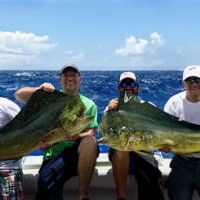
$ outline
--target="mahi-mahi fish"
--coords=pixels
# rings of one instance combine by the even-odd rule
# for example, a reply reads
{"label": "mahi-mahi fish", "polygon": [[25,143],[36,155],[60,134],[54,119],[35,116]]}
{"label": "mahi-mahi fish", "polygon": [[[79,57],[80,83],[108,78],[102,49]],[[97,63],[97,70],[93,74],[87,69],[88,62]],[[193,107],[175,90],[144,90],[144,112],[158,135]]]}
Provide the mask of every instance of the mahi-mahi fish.
{"label": "mahi-mahi fish", "polygon": [[123,94],[120,98],[119,108],[116,110],[109,110],[103,114],[99,127],[99,132],[102,136],[101,143],[120,150],[127,151],[141,151],[150,152],[161,148],[166,145],[170,146],[173,151],[180,154],[186,155],[192,153],[200,153],[200,125],[189,123],[185,121],[181,121],[180,119],[165,112],[148,102],[141,100],[136,96],[134,96],[127,101],[129,102],[124,101],[124,97]]}
{"label": "mahi-mahi fish", "polygon": [[24,156],[28,153],[38,148],[38,144],[40,141],[44,141],[50,144],[64,140],[65,136],[79,133],[87,127],[93,117],[87,117],[84,115],[85,111],[85,107],[78,96],[67,95],[63,93],[58,91],[50,92],[46,92],[42,90],[37,90],[31,97],[29,101],[25,105],[15,118],[4,127],[0,131],[0,160],[17,159]]}

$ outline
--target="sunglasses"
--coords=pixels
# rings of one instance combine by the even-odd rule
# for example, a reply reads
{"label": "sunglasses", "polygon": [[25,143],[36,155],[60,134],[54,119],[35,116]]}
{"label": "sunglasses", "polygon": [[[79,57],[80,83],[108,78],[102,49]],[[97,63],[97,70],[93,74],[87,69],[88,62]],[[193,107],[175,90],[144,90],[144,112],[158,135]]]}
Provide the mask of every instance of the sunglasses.
{"label": "sunglasses", "polygon": [[121,82],[119,85],[120,87],[124,89],[128,87],[128,86],[132,88],[136,87],[137,85],[138,87],[138,83],[136,82],[132,81],[130,82]]}
{"label": "sunglasses", "polygon": [[199,84],[200,82],[200,78],[196,77],[194,78],[188,78],[184,81],[188,84],[191,85],[194,83]]}

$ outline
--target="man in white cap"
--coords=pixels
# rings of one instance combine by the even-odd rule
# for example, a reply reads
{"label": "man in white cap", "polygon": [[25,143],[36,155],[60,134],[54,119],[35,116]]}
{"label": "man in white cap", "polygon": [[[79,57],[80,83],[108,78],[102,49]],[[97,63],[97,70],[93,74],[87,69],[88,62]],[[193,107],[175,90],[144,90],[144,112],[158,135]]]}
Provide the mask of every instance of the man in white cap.
{"label": "man in white cap", "polygon": [[[184,68],[183,74],[182,83],[185,89],[185,91],[179,93],[173,96],[169,99],[164,107],[164,111],[181,119],[188,122],[200,125],[200,66],[196,65],[192,65]],[[171,171],[169,175],[168,184],[168,192],[170,200],[192,200],[194,189],[197,189],[200,195],[200,153],[194,153],[196,154],[191,154],[184,157],[176,154],[172,160],[170,165]]]}
{"label": "man in white cap", "polygon": [[[92,120],[88,126],[81,134],[75,133],[75,135],[66,138],[66,140],[56,143],[50,146],[44,142],[40,142],[40,147],[44,152],[44,160],[40,169],[39,174],[38,189],[35,200],[57,200],[62,199],[62,192],[64,184],[67,180],[74,176],[78,176],[78,200],[89,200],[87,194],[96,163],[96,159],[98,155],[98,147],[95,139],[94,138],[95,128],[98,126],[97,121],[97,107],[95,103],[90,99],[83,95],[78,92],[80,84],[81,79],[81,75],[79,69],[75,65],[70,63],[63,66],[60,72],[59,80],[61,84],[63,92],[70,95],[75,95],[79,96],[81,100],[84,104],[86,108],[85,113],[88,116],[94,116],[93,120]],[[55,90],[55,87],[50,83],[45,83],[37,87],[25,87],[20,89],[15,93],[15,97],[19,100],[25,102],[29,100],[31,96],[36,90],[41,89],[51,92]],[[45,180],[50,178],[45,175],[50,168],[54,168],[55,165],[55,176],[53,173],[52,181],[50,182]],[[60,171],[59,166],[61,169]]]}
{"label": "man in white cap", "polygon": [[[137,180],[138,192],[138,200],[144,200],[148,199],[159,200],[164,200],[164,199],[160,185],[160,182],[162,175],[157,166],[157,162],[154,158],[148,161],[138,154],[133,152],[121,151],[111,148],[110,147],[109,158],[112,163],[114,180],[115,180],[117,200],[126,200],[127,196],[126,191],[126,183],[128,174],[134,174]],[[132,72],[125,72],[120,75],[117,88],[120,94],[124,94],[125,98],[123,100],[128,101],[133,95],[138,96],[139,87],[139,83],[136,75]],[[106,110],[110,110],[117,109],[119,105],[119,98],[111,100],[107,106]]]}

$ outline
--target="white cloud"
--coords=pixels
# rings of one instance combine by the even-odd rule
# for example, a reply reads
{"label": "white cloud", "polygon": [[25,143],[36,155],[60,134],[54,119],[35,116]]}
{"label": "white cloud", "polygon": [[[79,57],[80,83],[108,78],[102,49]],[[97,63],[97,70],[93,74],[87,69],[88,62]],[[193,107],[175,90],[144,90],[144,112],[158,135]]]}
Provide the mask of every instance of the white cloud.
{"label": "white cloud", "polygon": [[12,68],[16,66],[16,68],[21,69],[27,66],[36,64],[41,63],[41,59],[40,57],[43,53],[47,52],[52,49],[58,44],[54,43],[51,43],[49,37],[46,35],[40,36],[33,33],[27,33],[18,31],[14,32],[6,32],[0,31],[0,69],[8,69]]}
{"label": "white cloud", "polygon": [[148,41],[143,39],[141,39],[137,40],[134,36],[129,36],[131,37],[126,38],[125,42],[125,46],[121,48],[115,50],[115,53],[120,56],[131,56],[143,54],[148,46]]}
{"label": "white cloud", "polygon": [[0,54],[0,70],[15,69],[19,70],[30,69],[36,69],[36,68],[40,69],[46,66],[46,62],[44,66],[43,63],[44,65],[43,59],[42,59],[34,54],[27,55],[23,54]]}
{"label": "white cloud", "polygon": [[85,56],[84,53],[75,53],[72,51],[66,51],[65,53],[64,51],[65,57],[66,59],[71,62],[78,62],[84,59]]}
{"label": "white cloud", "polygon": [[164,40],[163,36],[159,34],[156,32],[155,32],[151,34],[151,44],[157,46],[163,46],[164,44]]}
{"label": "white cloud", "polygon": [[162,35],[159,34],[155,32],[151,34],[150,38],[152,38],[149,41],[145,39],[138,39],[134,36],[132,35],[125,39],[125,46],[115,50],[116,55],[123,56],[133,57],[137,56],[141,56],[145,54],[148,54],[155,53],[157,49],[164,45],[164,40],[162,36]]}
{"label": "white cloud", "polygon": [[24,33],[19,31],[13,32],[4,32],[0,31],[0,54],[38,54],[49,50],[55,47],[56,44],[47,43],[49,42],[49,37],[46,35],[42,36],[38,36],[33,33]]}

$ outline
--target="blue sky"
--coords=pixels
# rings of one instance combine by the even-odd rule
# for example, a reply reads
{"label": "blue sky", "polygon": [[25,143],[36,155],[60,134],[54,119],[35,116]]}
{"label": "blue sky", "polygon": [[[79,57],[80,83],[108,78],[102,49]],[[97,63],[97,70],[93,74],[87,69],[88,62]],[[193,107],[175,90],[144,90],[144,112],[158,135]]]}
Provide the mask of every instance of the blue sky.
{"label": "blue sky", "polygon": [[58,70],[67,62],[72,62],[78,66],[81,70],[154,70],[183,69],[186,65],[200,64],[200,27],[199,23],[200,15],[200,0],[0,0],[0,70],[10,69],[13,70]]}

